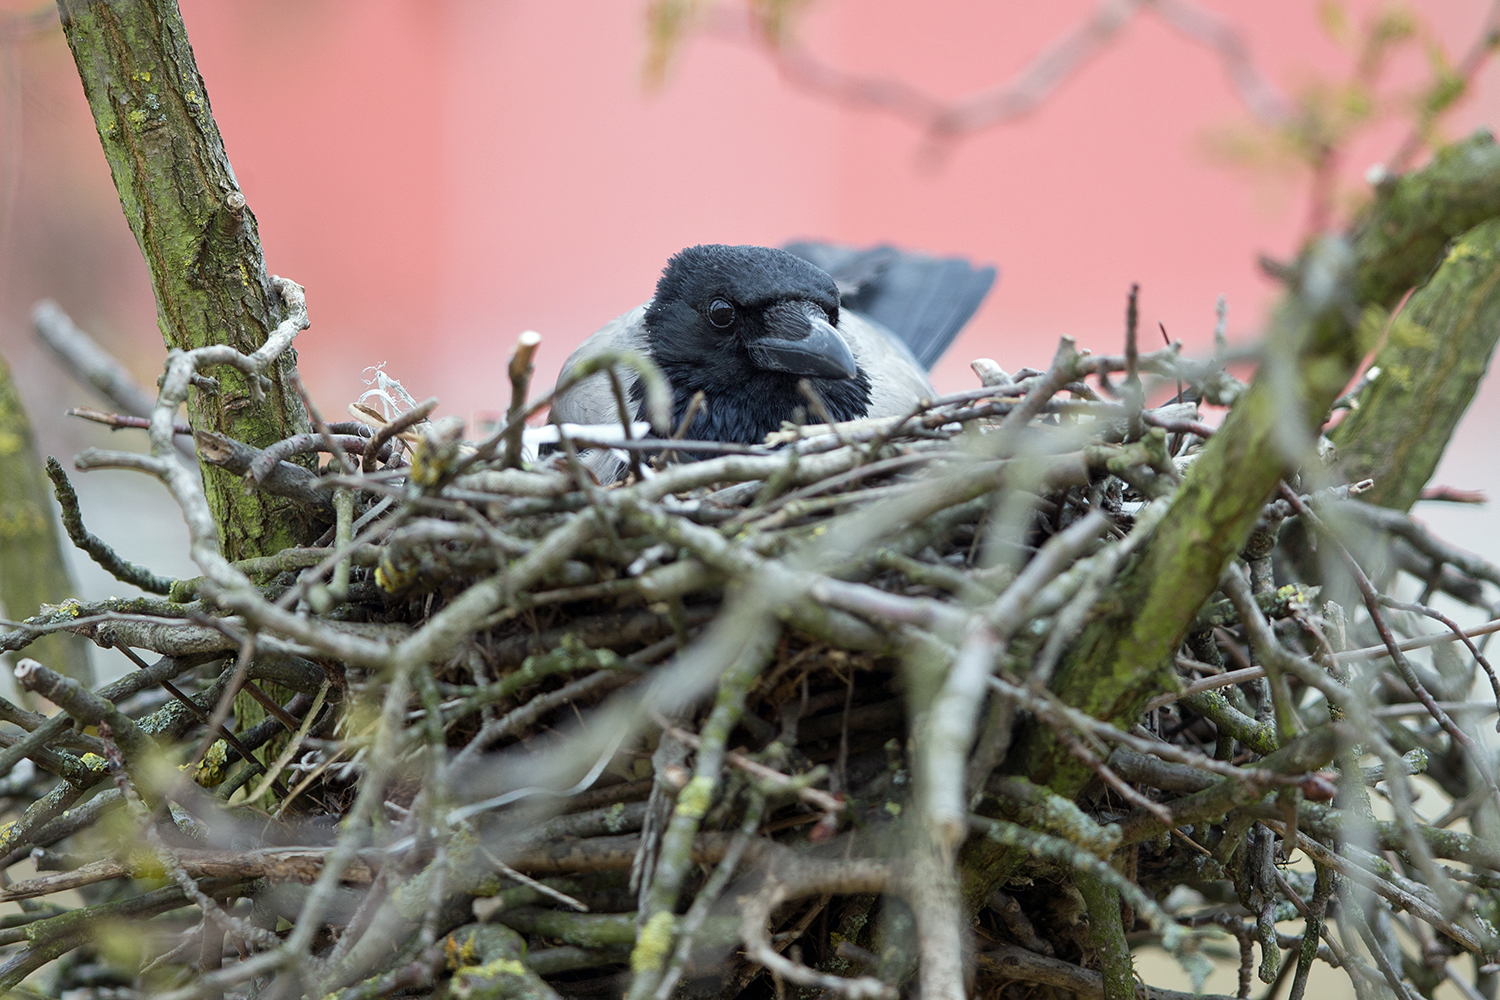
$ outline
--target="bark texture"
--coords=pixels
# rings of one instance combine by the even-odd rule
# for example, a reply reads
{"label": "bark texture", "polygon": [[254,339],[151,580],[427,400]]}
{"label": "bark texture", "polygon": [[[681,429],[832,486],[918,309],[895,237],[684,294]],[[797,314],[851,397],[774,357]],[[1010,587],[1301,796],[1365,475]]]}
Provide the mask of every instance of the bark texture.
{"label": "bark texture", "polygon": [[[266,272],[254,217],[238,187],[176,4],[173,0],[58,0],[62,22],[127,219],[148,265],[158,307],[159,323],[167,348],[188,349],[226,343],[247,354],[257,348],[281,319],[281,306]],[[296,364],[290,351],[281,360],[261,402],[254,401],[246,378],[229,368],[214,373],[222,385],[217,393],[196,389],[188,404],[191,424],[258,446],[311,429],[303,405],[286,377]],[[232,559],[266,555],[306,540],[306,522],[288,502],[261,494],[245,494],[232,476],[204,465],[202,472],[225,554]]]}
{"label": "bark texture", "polygon": [[1434,276],[1415,292],[1393,323],[1374,363],[1381,373],[1360,395],[1358,408],[1349,413],[1332,435],[1349,481],[1374,478],[1374,486],[1364,500],[1403,511],[1409,509],[1433,474],[1455,430],[1478,390],[1500,337],[1500,219],[1490,219],[1455,240]]}

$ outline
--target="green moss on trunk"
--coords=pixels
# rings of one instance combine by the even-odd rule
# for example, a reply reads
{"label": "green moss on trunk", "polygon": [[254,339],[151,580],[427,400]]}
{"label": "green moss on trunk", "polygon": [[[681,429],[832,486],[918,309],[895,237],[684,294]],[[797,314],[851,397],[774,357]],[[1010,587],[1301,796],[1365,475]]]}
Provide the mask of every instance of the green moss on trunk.
{"label": "green moss on trunk", "polygon": [[1435,275],[1415,293],[1391,326],[1387,340],[1373,361],[1381,373],[1359,397],[1359,408],[1349,413],[1333,434],[1346,476],[1352,481],[1373,477],[1375,486],[1363,499],[1398,510],[1409,510],[1432,475],[1456,427],[1478,390],[1500,337],[1500,219],[1490,219],[1456,239]]}
{"label": "green moss on trunk", "polygon": [[[188,349],[224,343],[248,353],[258,348],[283,317],[263,261],[255,220],[239,190],[174,0],[58,0],[62,21],[127,219],[148,265],[157,303],[160,328],[168,348]],[[285,377],[296,363],[290,351],[279,364],[263,403],[254,404],[242,374],[224,367],[213,372],[223,385],[217,395],[196,390],[188,403],[191,423],[258,446],[310,429],[303,406]],[[307,539],[309,527],[294,507],[260,493],[246,495],[233,476],[204,465],[205,490],[219,525],[222,549],[231,560],[265,555]]]}
{"label": "green moss on trunk", "polygon": [[1073,879],[1088,908],[1090,936],[1102,975],[1105,1000],[1136,1000],[1136,978],[1131,954],[1122,920],[1120,895],[1118,891],[1094,877],[1080,874]]}
{"label": "green moss on trunk", "polygon": [[[1276,311],[1266,343],[1266,359],[1246,392],[1190,470],[1151,541],[1115,585],[1059,669],[1055,688],[1066,701],[1099,717],[1132,724],[1147,698],[1171,686],[1170,662],[1195,614],[1216,588],[1223,569],[1244,544],[1263,504],[1287,470],[1306,456],[1296,453],[1299,440],[1308,441],[1372,344],[1376,324],[1361,320],[1365,309],[1387,309],[1438,263],[1449,240],[1500,212],[1500,150],[1485,133],[1441,153],[1427,169],[1385,184],[1345,241],[1322,241],[1309,248],[1298,263],[1296,284]],[[1040,729],[1020,749],[1028,777],[1050,783],[1063,794],[1074,794],[1088,773]]]}
{"label": "green moss on trunk", "polygon": [[[1299,259],[1292,287],[1276,311],[1266,343],[1266,357],[1249,388],[1188,473],[1152,539],[1096,607],[1091,622],[1060,664],[1054,687],[1065,701],[1096,716],[1130,726],[1150,697],[1175,685],[1171,662],[1197,612],[1215,590],[1224,568],[1244,544],[1262,506],[1284,474],[1306,456],[1300,454],[1371,345],[1378,326],[1367,317],[1389,307],[1440,262],[1448,241],[1500,213],[1500,149],[1486,132],[1440,153],[1426,169],[1385,183],[1344,240],[1319,240]],[[1072,757],[1048,728],[1032,725],[1019,735],[1006,768],[1072,798],[1092,776],[1088,768]],[[980,846],[965,855],[965,894],[976,908],[1021,859],[1012,852]]]}

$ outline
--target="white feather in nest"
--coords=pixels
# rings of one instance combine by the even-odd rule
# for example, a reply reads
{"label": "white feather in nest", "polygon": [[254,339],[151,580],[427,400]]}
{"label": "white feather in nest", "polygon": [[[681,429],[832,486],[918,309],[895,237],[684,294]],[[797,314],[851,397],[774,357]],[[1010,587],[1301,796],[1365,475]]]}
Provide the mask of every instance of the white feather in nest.
{"label": "white feather in nest", "polygon": [[[415,399],[398,380],[386,374],[383,364],[364,369],[375,374],[364,382],[372,387],[347,407],[351,416],[377,430],[419,405]],[[541,446],[560,444],[563,436],[591,445],[606,444],[626,440],[621,423],[616,422],[605,424],[580,424],[574,423],[552,424],[526,428],[522,435],[522,459],[528,463],[537,463]],[[398,433],[395,437],[410,447],[430,428],[430,421],[424,420]],[[631,423],[630,438],[635,439],[650,436],[651,428],[648,422],[636,421]],[[629,462],[629,453],[621,449],[610,449],[608,453],[623,465]],[[371,400],[378,403],[384,412],[380,412],[370,405]],[[653,473],[643,465],[642,474],[648,477]],[[473,445],[463,445],[462,450],[472,450]]]}

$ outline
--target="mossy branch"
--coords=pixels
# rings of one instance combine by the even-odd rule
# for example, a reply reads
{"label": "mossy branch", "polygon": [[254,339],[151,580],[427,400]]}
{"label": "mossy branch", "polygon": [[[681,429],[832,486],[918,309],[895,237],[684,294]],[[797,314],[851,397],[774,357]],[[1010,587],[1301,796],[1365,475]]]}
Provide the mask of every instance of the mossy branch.
{"label": "mossy branch", "polygon": [[[1131,723],[1150,695],[1173,687],[1169,664],[1196,612],[1216,588],[1223,569],[1243,545],[1278,481],[1307,458],[1314,434],[1338,393],[1344,388],[1377,332],[1361,319],[1363,308],[1385,309],[1438,264],[1448,241],[1500,212],[1500,147],[1484,132],[1440,154],[1427,169],[1386,183],[1346,239],[1322,238],[1307,248],[1293,271],[1291,288],[1274,316],[1260,371],[1189,471],[1153,538],[1099,608],[1100,613],[1060,665],[1055,688],[1064,700],[1098,717]],[[1019,758],[1025,773],[1067,795],[1074,794],[1089,772],[1068,758],[1045,729],[1036,729]]]}
{"label": "mossy branch", "polygon": [[1349,480],[1374,479],[1374,485],[1363,500],[1402,511],[1409,509],[1431,477],[1458,424],[1475,396],[1500,337],[1500,219],[1490,219],[1464,233],[1450,245],[1439,268],[1389,324],[1387,339],[1372,363],[1379,371],[1330,437],[1339,448],[1342,469]]}

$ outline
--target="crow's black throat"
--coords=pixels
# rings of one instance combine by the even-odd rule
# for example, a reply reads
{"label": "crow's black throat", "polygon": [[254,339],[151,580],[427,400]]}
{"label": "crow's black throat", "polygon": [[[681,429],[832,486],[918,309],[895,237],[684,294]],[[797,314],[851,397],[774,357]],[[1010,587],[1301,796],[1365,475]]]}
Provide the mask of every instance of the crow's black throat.
{"label": "crow's black throat", "polygon": [[[820,422],[821,418],[811,411],[809,401],[798,388],[799,377],[757,369],[743,361],[726,359],[725,365],[691,365],[657,361],[673,390],[673,429],[680,427],[693,395],[702,390],[706,398],[685,435],[686,439],[748,443],[758,443],[803,411],[805,422]],[[869,412],[871,383],[867,374],[861,367],[853,379],[807,379],[835,421],[859,419]],[[638,381],[632,388],[632,396],[639,402],[637,419],[645,420],[642,385]]]}

